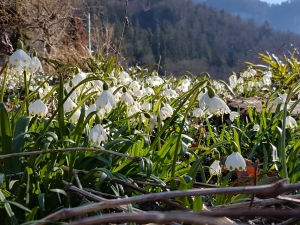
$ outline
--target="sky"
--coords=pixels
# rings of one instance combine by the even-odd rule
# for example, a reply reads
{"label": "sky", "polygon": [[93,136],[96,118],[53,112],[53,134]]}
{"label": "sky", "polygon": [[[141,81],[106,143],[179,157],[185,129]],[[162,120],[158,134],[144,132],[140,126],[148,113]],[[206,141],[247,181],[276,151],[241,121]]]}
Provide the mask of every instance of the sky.
{"label": "sky", "polygon": [[267,2],[271,4],[282,4],[280,3],[284,2],[288,0],[260,0],[266,2]]}

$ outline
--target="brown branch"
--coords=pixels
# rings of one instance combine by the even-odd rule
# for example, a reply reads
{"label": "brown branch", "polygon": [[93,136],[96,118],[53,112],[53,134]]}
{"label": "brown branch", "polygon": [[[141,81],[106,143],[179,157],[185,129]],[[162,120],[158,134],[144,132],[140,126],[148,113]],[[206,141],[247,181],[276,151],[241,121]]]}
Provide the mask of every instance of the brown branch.
{"label": "brown branch", "polygon": [[177,211],[175,212],[168,212],[164,213],[160,212],[150,212],[146,214],[123,214],[119,213],[111,214],[104,214],[106,215],[92,217],[77,221],[69,223],[69,225],[90,225],[116,223],[132,222],[136,222],[140,224],[152,223],[159,224],[166,224],[175,221],[193,224],[205,224],[216,225],[225,224],[223,225],[230,224],[236,224],[235,222],[221,218],[214,218],[204,215],[196,213],[183,211]]}
{"label": "brown branch", "polygon": [[[112,179],[111,182],[112,182],[123,185],[124,186],[126,186],[143,194],[151,194],[151,192],[147,191],[144,189],[138,186],[134,186],[136,185],[130,183],[123,180],[117,179]],[[185,207],[178,204],[172,201],[167,199],[165,199],[161,200],[161,201],[176,209],[186,210],[186,208]]]}
{"label": "brown branch", "polygon": [[[244,210],[249,208],[249,202],[242,202],[244,203],[239,203],[227,205],[220,205],[212,207],[209,207],[209,210],[214,211],[215,211],[226,209],[239,210]],[[265,199],[261,199],[255,198],[253,202],[252,208],[260,208],[268,205],[279,204],[286,202],[285,200],[280,200],[276,198]],[[294,199],[300,199],[300,195],[294,195],[290,196],[290,195],[287,197]]]}
{"label": "brown branch", "polygon": [[[152,193],[145,190],[144,189],[134,185],[135,184],[130,183],[120,179],[119,179],[114,178],[110,180],[110,181],[130,188],[143,194],[148,194]],[[179,209],[184,209],[186,208],[172,201],[167,199],[162,199],[164,200],[160,200],[163,202],[174,208]],[[89,173],[88,171],[80,170],[73,169],[73,173],[76,174],[80,173],[85,174]],[[62,166],[62,169],[68,171],[69,171],[69,167],[65,166]],[[96,177],[101,177],[97,174],[93,175]]]}
{"label": "brown branch", "polygon": [[[63,185],[64,184],[66,189],[69,190],[76,192],[84,196],[88,199],[99,202],[104,202],[108,201],[108,200],[104,198],[93,194],[86,191],[82,189],[78,188],[70,183],[63,181]],[[124,211],[128,211],[127,207],[122,205],[116,207]],[[133,212],[136,213],[144,213],[144,211],[134,208],[133,207]]]}
{"label": "brown branch", "polygon": [[[217,188],[199,189],[193,189],[181,191],[174,191],[158,193],[149,194],[141,196],[137,196],[121,199],[117,199],[109,200],[105,202],[97,203],[90,205],[85,205],[80,207],[74,208],[62,209],[44,218],[45,221],[49,220],[53,221],[70,218],[79,213],[86,213],[109,208],[114,208],[118,206],[123,205],[132,204],[137,202],[158,201],[163,199],[167,199],[179,197],[194,196],[206,195],[225,194],[258,194],[259,192],[260,196],[269,197],[276,197],[280,194],[300,189],[300,183],[287,185],[287,180],[285,179],[270,185],[255,186],[239,187]],[[217,211],[211,213],[219,213]],[[229,210],[234,213],[234,210]]]}
{"label": "brown branch", "polygon": [[300,199],[297,199],[285,196],[280,195],[276,197],[276,198],[280,200],[287,201],[295,203],[300,203]]}
{"label": "brown branch", "polygon": [[136,162],[138,162],[142,159],[139,157],[134,157],[124,154],[112,151],[107,150],[100,148],[68,148],[64,149],[53,149],[45,151],[41,151],[25,152],[8,154],[4,155],[0,155],[0,160],[1,160],[12,157],[20,157],[27,156],[44,154],[53,153],[59,153],[71,151],[91,151],[99,153],[105,153],[115,155],[126,158],[130,159]]}
{"label": "brown branch", "polygon": [[84,188],[85,191],[93,193],[97,195],[98,196],[104,196],[110,198],[116,199],[121,198],[123,198],[123,196],[118,196],[110,194],[109,194],[102,192],[96,191],[92,189],[88,188]]}
{"label": "brown branch", "polygon": [[295,223],[300,221],[300,218],[298,217],[293,217],[289,219],[280,223],[275,224],[278,225],[288,225],[295,224],[297,224]]}
{"label": "brown branch", "polygon": [[150,223],[150,222],[162,224],[163,223],[168,223],[172,221],[176,221],[180,222],[198,224],[237,224],[231,221],[220,220],[219,218],[215,218],[213,217],[225,216],[237,218],[244,216],[248,216],[251,217],[255,216],[268,217],[273,216],[277,218],[296,217],[299,219],[299,210],[255,210],[239,211],[226,210],[218,212],[188,212],[184,211],[168,212],[164,213],[160,212],[152,212],[145,214],[122,214],[118,213],[92,217],[70,223],[70,225],[79,225],[83,224],[87,225],[100,224],[104,224],[112,222],[115,223],[127,222]]}

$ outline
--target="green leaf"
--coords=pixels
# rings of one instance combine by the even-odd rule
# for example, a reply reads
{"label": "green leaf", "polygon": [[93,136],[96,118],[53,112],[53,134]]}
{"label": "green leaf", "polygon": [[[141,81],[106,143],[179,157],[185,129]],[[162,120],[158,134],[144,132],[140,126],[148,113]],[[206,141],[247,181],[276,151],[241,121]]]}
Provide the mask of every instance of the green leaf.
{"label": "green leaf", "polygon": [[31,212],[31,210],[19,203],[12,201],[6,200],[2,202],[7,203],[17,206],[19,208],[24,210],[25,211],[29,213]]}
{"label": "green leaf", "polygon": [[18,135],[24,133],[26,133],[28,131],[28,127],[31,119],[32,117],[27,116],[23,116],[19,118],[16,123],[15,128],[14,134],[14,138]]}
{"label": "green leaf", "polygon": [[0,191],[0,201],[2,201],[4,205],[6,211],[11,220],[11,223],[14,225],[18,225],[18,223],[17,218],[16,218],[14,213],[11,208],[10,204],[6,202],[6,199],[1,190]]}
{"label": "green leaf", "polygon": [[34,220],[37,213],[39,209],[39,208],[37,205],[36,208],[35,206],[27,216],[26,219],[27,222],[32,221]]}
{"label": "green leaf", "polygon": [[5,188],[5,174],[1,173],[0,174],[0,186],[1,190],[3,188]]}
{"label": "green leaf", "polygon": [[202,211],[203,207],[203,203],[202,196],[196,196],[194,197],[193,206],[193,211]]}

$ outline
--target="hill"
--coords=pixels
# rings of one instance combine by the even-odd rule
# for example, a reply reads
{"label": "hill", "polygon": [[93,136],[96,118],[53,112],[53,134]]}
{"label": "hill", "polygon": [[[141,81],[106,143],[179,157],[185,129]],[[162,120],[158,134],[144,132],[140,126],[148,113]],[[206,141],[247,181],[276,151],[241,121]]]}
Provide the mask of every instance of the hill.
{"label": "hill", "polygon": [[[230,13],[235,16],[239,15],[242,19],[247,20],[253,20],[254,24],[261,25],[267,21],[273,29],[281,31],[290,31],[295,33],[300,34],[300,15],[299,17],[300,0],[296,0],[286,1],[280,4],[269,4],[265,2],[261,2],[260,0],[226,0],[222,1],[218,0],[208,0],[204,1],[200,1],[210,7],[213,7],[219,10],[224,10]],[[199,0],[192,0],[196,3],[199,3]]]}
{"label": "hill", "polygon": [[[130,25],[125,27],[124,38],[122,45],[122,53],[126,58],[135,59],[143,66],[149,66],[160,62],[161,67],[159,73],[164,74],[181,75],[188,71],[194,74],[198,75],[202,72],[208,72],[213,78],[227,78],[233,71],[237,72],[245,67],[244,61],[260,62],[257,53],[267,51],[275,53],[279,50],[282,45],[291,43],[297,46],[299,41],[299,36],[290,32],[286,33],[273,30],[268,22],[260,26],[256,26],[253,21],[244,22],[240,17],[235,17],[223,10],[219,11],[203,4],[195,4],[189,0],[131,0],[128,5],[128,17],[130,21]],[[108,23],[114,26],[114,37],[110,43],[111,46],[116,46],[123,29],[123,21],[125,6],[124,1],[110,0],[112,1],[99,0],[101,1],[90,1],[89,6],[91,9],[96,7],[97,5],[103,7],[96,23],[92,26],[103,27]],[[127,64],[130,65],[137,63],[135,61],[126,60]],[[97,16],[95,11],[93,17]]]}

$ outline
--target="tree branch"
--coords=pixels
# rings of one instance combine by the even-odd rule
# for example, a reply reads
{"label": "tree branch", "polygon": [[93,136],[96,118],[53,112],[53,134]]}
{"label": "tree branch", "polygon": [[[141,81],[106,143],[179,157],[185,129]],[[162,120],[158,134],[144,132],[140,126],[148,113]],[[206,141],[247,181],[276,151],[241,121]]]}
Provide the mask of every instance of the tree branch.
{"label": "tree branch", "polygon": [[44,154],[53,153],[59,153],[71,151],[91,151],[99,153],[103,153],[115,155],[126,158],[130,159],[136,162],[138,162],[142,159],[139,157],[134,157],[124,154],[112,151],[106,150],[102,148],[68,148],[64,149],[53,149],[45,151],[41,151],[25,152],[8,154],[4,155],[0,155],[0,160],[1,160],[12,157],[20,157],[27,156]]}
{"label": "tree branch", "polygon": [[[206,195],[225,194],[260,194],[260,196],[269,197],[276,197],[281,194],[292,191],[299,190],[300,188],[300,183],[287,185],[287,180],[285,179],[270,185],[255,186],[239,187],[217,188],[199,189],[193,189],[181,191],[174,191],[158,193],[154,193],[141,196],[136,196],[122,199],[118,199],[108,200],[105,202],[97,203],[90,205],[85,205],[80,207],[74,208],[63,209],[56,212],[44,218],[45,221],[49,220],[53,221],[70,218],[79,213],[86,213],[109,208],[114,208],[118,206],[123,205],[132,204],[137,202],[158,201],[163,199],[167,199],[179,197],[194,196]],[[230,210],[233,214],[236,211]],[[210,213],[219,213],[217,211]],[[208,214],[212,215],[218,216],[216,214]],[[295,217],[295,214],[291,215]],[[221,216],[221,214],[218,215]]]}

